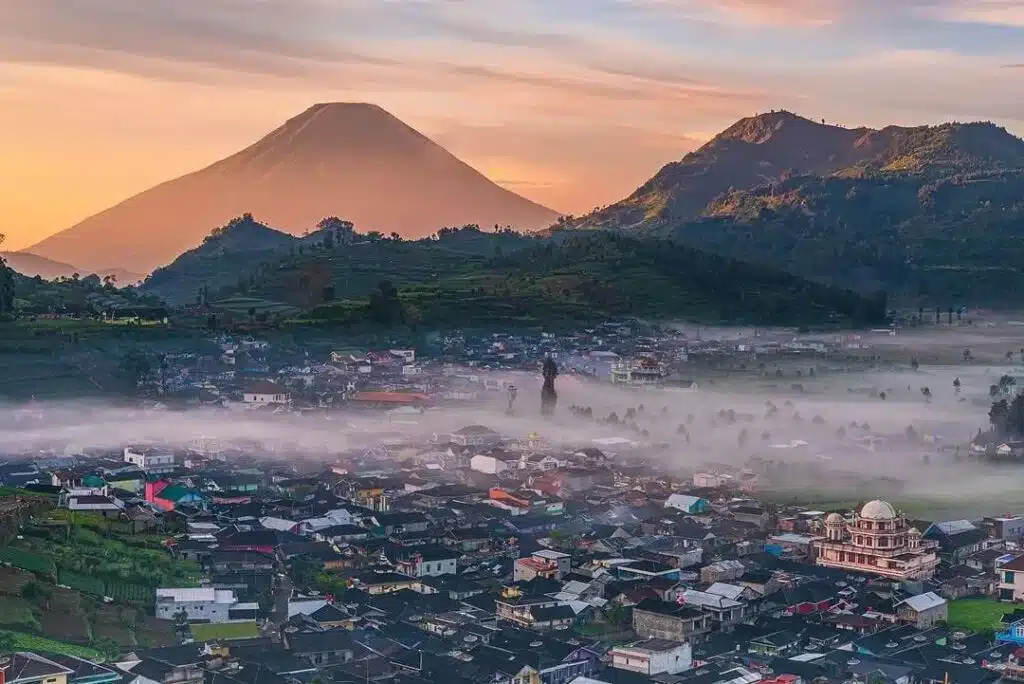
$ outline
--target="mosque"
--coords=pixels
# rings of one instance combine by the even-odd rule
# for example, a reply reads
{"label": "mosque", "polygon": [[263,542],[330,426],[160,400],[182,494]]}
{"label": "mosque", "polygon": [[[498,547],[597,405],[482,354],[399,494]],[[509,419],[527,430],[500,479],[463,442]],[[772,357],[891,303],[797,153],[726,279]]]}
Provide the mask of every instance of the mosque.
{"label": "mosque", "polygon": [[887,502],[877,500],[866,503],[850,520],[835,512],[825,518],[825,538],[816,542],[816,565],[871,574],[895,580],[930,578],[939,562],[936,542],[922,539],[922,533],[914,527],[909,527],[906,518]]}

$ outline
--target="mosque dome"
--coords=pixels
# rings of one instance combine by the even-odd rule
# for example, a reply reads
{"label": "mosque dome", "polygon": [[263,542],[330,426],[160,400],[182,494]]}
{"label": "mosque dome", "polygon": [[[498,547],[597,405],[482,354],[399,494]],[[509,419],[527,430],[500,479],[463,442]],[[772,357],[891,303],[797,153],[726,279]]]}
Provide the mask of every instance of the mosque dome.
{"label": "mosque dome", "polygon": [[861,518],[873,520],[891,520],[899,518],[898,514],[893,506],[887,502],[879,500],[873,500],[864,505],[859,514]]}
{"label": "mosque dome", "polygon": [[825,524],[844,524],[845,520],[842,515],[834,512],[830,514],[825,518]]}

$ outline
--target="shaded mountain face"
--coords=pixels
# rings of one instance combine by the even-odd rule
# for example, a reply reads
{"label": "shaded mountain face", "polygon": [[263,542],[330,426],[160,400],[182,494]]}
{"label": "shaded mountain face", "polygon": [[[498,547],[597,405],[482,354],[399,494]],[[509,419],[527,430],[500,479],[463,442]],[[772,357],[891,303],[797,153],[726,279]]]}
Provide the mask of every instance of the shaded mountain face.
{"label": "shaded mountain face", "polygon": [[248,211],[277,228],[296,235],[311,229],[325,216],[339,216],[353,222],[360,231],[397,232],[404,237],[422,237],[442,227],[475,223],[485,226],[510,225],[522,231],[547,227],[558,217],[557,213],[505,190],[381,108],[367,104],[319,104],[293,118],[250,147],[204,169],[160,185],[131,198],[33,246],[31,252],[57,261],[69,261],[92,269],[116,266],[149,272],[200,242],[212,229]]}
{"label": "shaded mountain face", "polygon": [[809,278],[864,292],[886,291],[895,303],[932,306],[1017,306],[1013,293],[1024,287],[1024,274],[1017,266],[1024,257],[1024,141],[992,124],[947,124],[931,127],[868,129],[848,129],[816,123],[783,111],[741,120],[695,152],[667,166],[625,200],[581,218],[559,224],[567,229],[608,229],[663,236],[733,258],[772,266]]}
{"label": "shaded mountain face", "polygon": [[911,174],[924,178],[981,170],[1024,169],[1024,142],[992,124],[946,124],[934,127],[889,127],[879,130],[863,128],[849,129],[819,123],[782,111],[742,119],[697,150],[666,166],[627,198],[569,224],[578,228],[656,228],[667,223],[692,220],[709,215],[722,216],[721,207],[712,208],[712,202],[727,192],[750,190],[800,176],[821,177],[839,176],[856,177],[887,174]]}

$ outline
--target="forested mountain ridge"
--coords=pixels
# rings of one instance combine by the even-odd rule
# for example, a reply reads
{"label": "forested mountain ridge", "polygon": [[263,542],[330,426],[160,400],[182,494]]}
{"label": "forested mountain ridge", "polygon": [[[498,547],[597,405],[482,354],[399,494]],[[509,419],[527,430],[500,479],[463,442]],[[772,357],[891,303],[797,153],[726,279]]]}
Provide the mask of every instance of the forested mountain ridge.
{"label": "forested mountain ridge", "polygon": [[[740,323],[830,325],[883,322],[886,315],[885,296],[867,297],[809,281],[769,267],[747,264],[658,238],[640,239],[604,231],[543,238],[502,230],[487,233],[474,226],[444,229],[433,237],[414,241],[356,232],[351,223],[334,218],[323,220],[317,230],[304,238],[270,237],[275,232],[248,216],[232,222],[164,269],[157,270],[141,288],[177,304],[199,304],[216,308],[221,300],[278,303],[319,322],[345,324],[418,322],[446,326],[587,321],[621,315]],[[244,236],[260,235],[270,244],[266,249],[249,249]]]}
{"label": "forested mountain ridge", "polygon": [[560,222],[558,229],[608,229],[666,236],[739,259],[764,263],[807,277],[869,292],[882,288],[899,299],[941,304],[1009,304],[1007,282],[1024,287],[1024,278],[1015,265],[1021,263],[1024,229],[1024,141],[993,124],[979,123],[910,128],[850,129],[816,123],[783,111],[743,119],[698,150],[669,165],[624,200],[583,217]]}

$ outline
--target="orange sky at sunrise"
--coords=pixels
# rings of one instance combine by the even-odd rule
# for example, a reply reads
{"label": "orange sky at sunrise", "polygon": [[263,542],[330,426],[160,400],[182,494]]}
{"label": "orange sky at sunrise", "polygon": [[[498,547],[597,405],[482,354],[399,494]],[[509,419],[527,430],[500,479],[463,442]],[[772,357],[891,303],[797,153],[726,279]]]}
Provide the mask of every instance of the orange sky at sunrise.
{"label": "orange sky at sunrise", "polygon": [[525,0],[513,4],[484,0],[213,0],[188,4],[177,0],[78,0],[72,9],[60,0],[0,0],[0,231],[9,237],[3,249],[21,249],[137,192],[206,165],[244,147],[317,101],[363,101],[377,103],[507,188],[559,211],[577,214],[620,199],[659,169],[742,116],[778,108],[849,125],[909,124],[991,119],[1021,134],[1024,123],[1024,0],[908,0],[905,4],[871,0]]}

